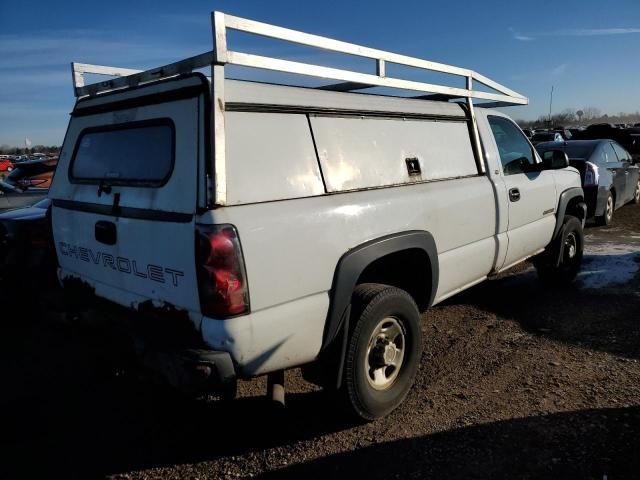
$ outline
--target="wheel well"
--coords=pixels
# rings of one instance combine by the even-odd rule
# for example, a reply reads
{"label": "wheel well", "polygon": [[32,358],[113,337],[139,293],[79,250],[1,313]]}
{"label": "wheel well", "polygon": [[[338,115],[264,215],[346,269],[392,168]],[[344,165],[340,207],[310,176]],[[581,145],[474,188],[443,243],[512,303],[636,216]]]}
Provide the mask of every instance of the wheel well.
{"label": "wheel well", "polygon": [[574,216],[581,220],[585,220],[585,213],[584,209],[580,207],[580,204],[584,202],[584,199],[581,197],[573,197],[569,202],[564,214]]}
{"label": "wheel well", "polygon": [[411,295],[421,311],[426,310],[429,305],[432,287],[432,272],[430,258],[424,250],[417,248],[413,248],[388,254],[375,260],[365,268],[357,280],[357,284],[368,283],[380,283],[390,285],[404,290]]}

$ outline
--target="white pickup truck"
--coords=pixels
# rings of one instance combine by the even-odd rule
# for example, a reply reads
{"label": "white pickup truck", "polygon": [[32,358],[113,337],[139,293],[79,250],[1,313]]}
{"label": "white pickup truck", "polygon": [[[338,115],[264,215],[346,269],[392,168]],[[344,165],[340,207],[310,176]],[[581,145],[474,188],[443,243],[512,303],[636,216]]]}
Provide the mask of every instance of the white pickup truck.
{"label": "white pickup truck", "polygon": [[[83,289],[137,312],[157,319],[158,328],[175,328],[176,343],[163,342],[164,353],[186,371],[197,370],[200,385],[233,393],[236,379],[268,374],[273,393],[282,392],[283,370],[303,366],[305,375],[340,395],[353,412],[367,421],[387,414],[402,402],[412,383],[422,354],[420,312],[532,256],[543,281],[556,284],[572,281],[581,265],[586,208],[578,174],[561,151],[540,158],[516,123],[490,107],[528,103],[526,98],[473,71],[372,49],[213,12],[214,50],[148,72],[72,63],[76,99],[50,195],[60,280],[66,287]],[[376,73],[353,72],[229,50],[225,34],[232,29],[372,59]],[[339,80],[312,88],[225,79],[227,64]],[[394,63],[464,78],[466,89],[392,77],[384,70]],[[110,80],[85,86],[85,73],[112,75]],[[385,95],[354,92],[386,86]],[[164,372],[178,384],[175,363]],[[211,78],[192,70],[210,65]],[[182,342],[184,326],[192,333],[190,342]]]}

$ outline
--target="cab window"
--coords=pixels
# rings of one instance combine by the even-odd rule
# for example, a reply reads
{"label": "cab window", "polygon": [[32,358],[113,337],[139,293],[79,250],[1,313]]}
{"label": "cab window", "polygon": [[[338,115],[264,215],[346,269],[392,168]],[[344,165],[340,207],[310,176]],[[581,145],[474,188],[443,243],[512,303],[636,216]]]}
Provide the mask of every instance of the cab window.
{"label": "cab window", "polygon": [[509,175],[530,172],[536,169],[536,160],[531,146],[523,134],[514,123],[507,119],[501,117],[489,116],[488,120],[498,148],[504,175]]}

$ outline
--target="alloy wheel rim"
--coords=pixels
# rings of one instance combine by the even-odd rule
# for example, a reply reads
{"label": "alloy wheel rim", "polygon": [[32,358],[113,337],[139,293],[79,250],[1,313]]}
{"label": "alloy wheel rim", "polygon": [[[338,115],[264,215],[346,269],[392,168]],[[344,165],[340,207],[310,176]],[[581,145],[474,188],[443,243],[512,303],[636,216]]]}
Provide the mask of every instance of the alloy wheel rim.
{"label": "alloy wheel rim", "polygon": [[565,257],[570,261],[574,260],[578,253],[577,240],[575,234],[572,232],[567,235],[564,246],[565,250]]}
{"label": "alloy wheel rim", "polygon": [[391,387],[397,378],[402,368],[405,354],[406,344],[405,332],[397,318],[393,317],[386,317],[377,324],[370,337],[366,353],[365,370],[365,375],[370,386],[376,390],[385,390]]}
{"label": "alloy wheel rim", "polygon": [[608,220],[612,219],[613,203],[612,197],[608,197],[607,201],[606,210],[606,215]]}

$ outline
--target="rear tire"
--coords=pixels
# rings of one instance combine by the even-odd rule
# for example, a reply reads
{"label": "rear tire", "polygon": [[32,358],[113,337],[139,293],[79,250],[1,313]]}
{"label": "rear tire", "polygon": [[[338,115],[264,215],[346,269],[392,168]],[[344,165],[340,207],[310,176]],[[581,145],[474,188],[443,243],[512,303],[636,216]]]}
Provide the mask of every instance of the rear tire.
{"label": "rear tire", "polygon": [[636,205],[640,204],[640,179],[639,179],[636,184],[634,191],[634,195],[631,202],[632,203]]}
{"label": "rear tire", "polygon": [[611,223],[613,215],[615,205],[613,196],[611,192],[609,192],[605,203],[605,209],[602,216],[596,216],[595,220],[598,225],[605,226],[609,225]]}
{"label": "rear tire", "polygon": [[544,284],[552,286],[563,286],[567,285],[573,281],[580,269],[583,257],[584,241],[584,235],[581,221],[575,217],[567,215],[564,220],[560,235],[550,244],[542,255],[534,262],[539,278]]}
{"label": "rear tire", "polygon": [[344,375],[342,389],[350,411],[362,420],[370,421],[387,415],[402,403],[413,384],[422,352],[422,339],[419,310],[411,296],[403,290],[382,284],[362,284],[357,287],[352,298],[352,320],[355,324],[347,345]]}

